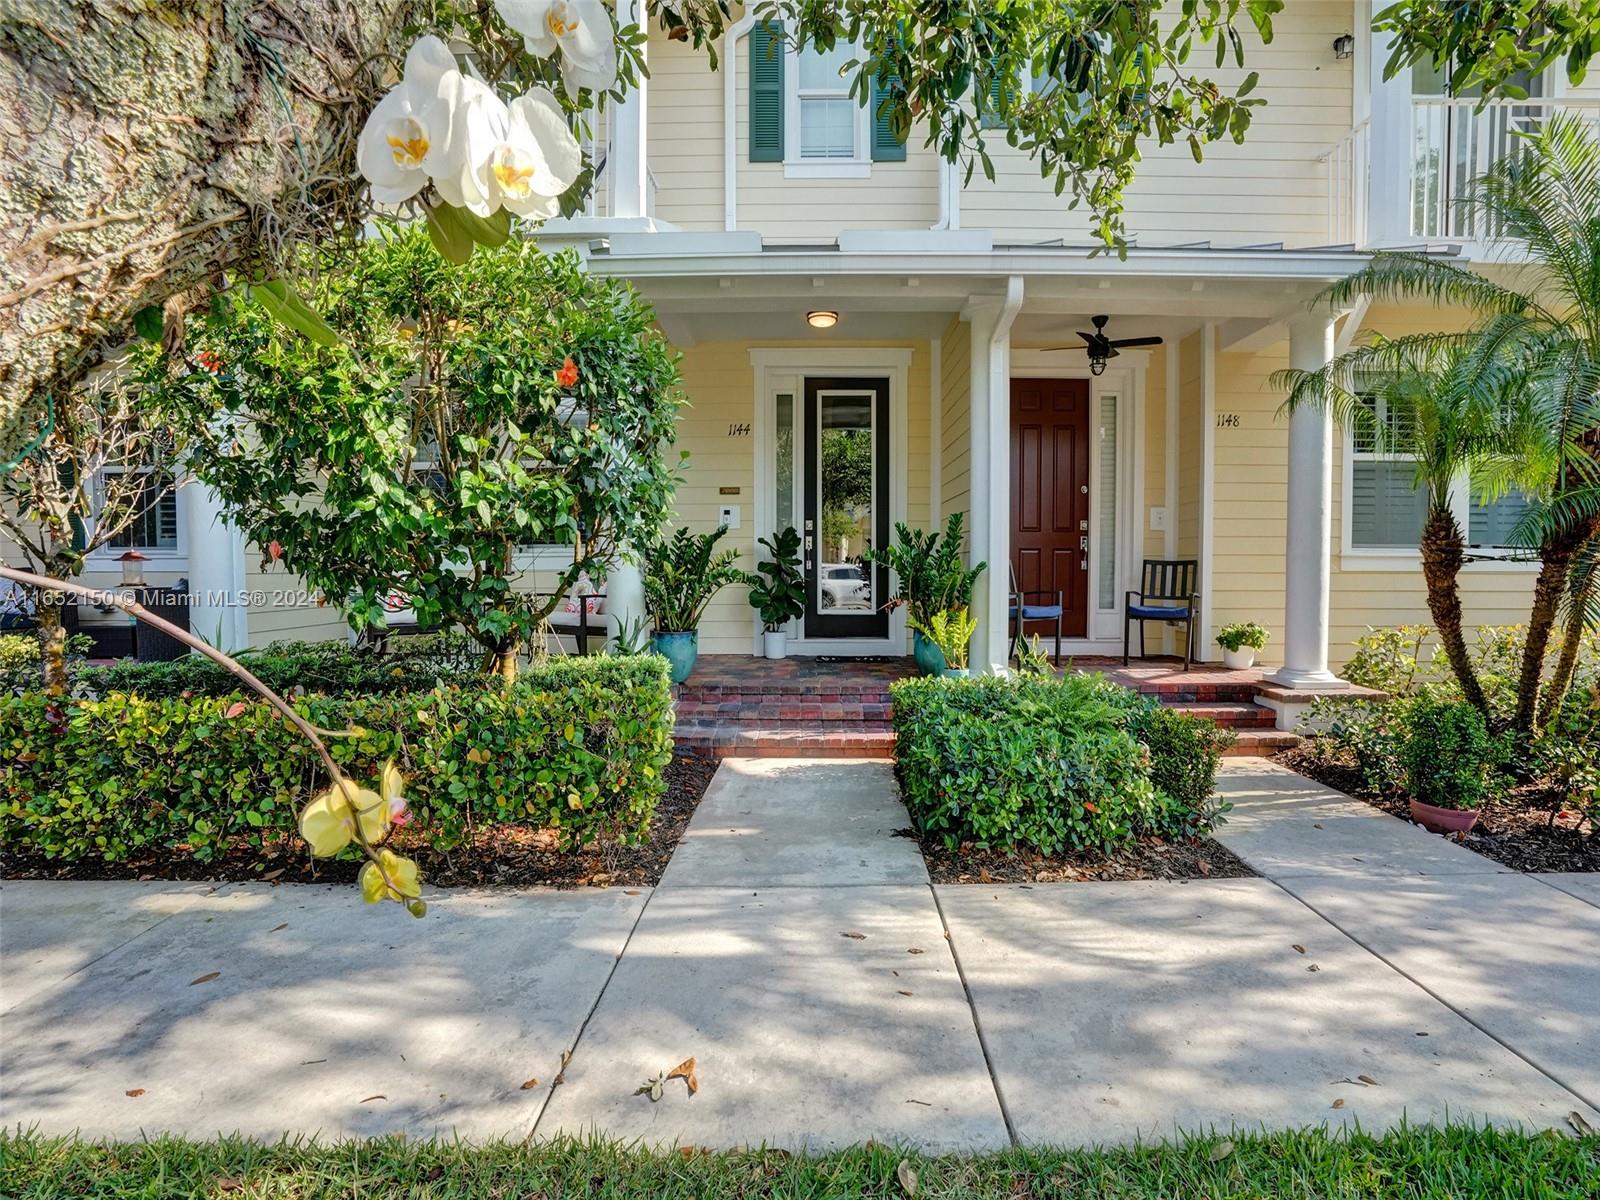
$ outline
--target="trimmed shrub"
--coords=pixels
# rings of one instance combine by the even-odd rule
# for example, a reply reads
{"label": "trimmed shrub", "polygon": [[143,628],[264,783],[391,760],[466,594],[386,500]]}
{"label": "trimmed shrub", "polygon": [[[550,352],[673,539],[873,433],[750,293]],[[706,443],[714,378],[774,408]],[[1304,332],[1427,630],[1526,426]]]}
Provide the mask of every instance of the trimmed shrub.
{"label": "trimmed shrub", "polygon": [[1016,678],[924,678],[898,681],[892,688],[898,769],[906,805],[922,831],[954,847],[969,841],[982,848],[1031,848],[1046,854],[1090,848],[1109,850],[1128,840],[1155,815],[1156,801],[1148,770],[1148,754],[1126,730],[1127,714],[1103,694],[1101,683],[1079,675],[1056,679],[1031,676]]}
{"label": "trimmed shrub", "polygon": [[1222,753],[1236,741],[1235,734],[1204,718],[1165,707],[1152,697],[1136,696],[1139,706],[1130,710],[1128,732],[1150,752],[1150,778],[1156,791],[1157,805],[1146,831],[1168,839],[1179,840],[1204,835],[1215,827],[1232,805],[1215,795],[1215,780]]}
{"label": "trimmed shrub", "polygon": [[1417,698],[1406,707],[1406,730],[1400,753],[1409,797],[1436,807],[1452,809],[1477,809],[1503,789],[1499,768],[1506,758],[1502,741],[1490,735],[1482,714],[1471,705]]}
{"label": "trimmed shrub", "polygon": [[[35,631],[0,634],[0,695],[37,689],[43,686],[41,644]],[[92,646],[92,639],[86,634],[68,635],[66,645],[69,673],[78,670],[82,660]]]}
{"label": "trimmed shrub", "polygon": [[[359,736],[329,739],[332,756],[358,780],[375,780],[384,760],[393,757],[404,770],[416,826],[436,849],[449,850],[482,824],[505,822],[555,830],[563,847],[603,838],[633,839],[646,830],[664,789],[663,773],[672,753],[672,710],[666,663],[656,656],[557,659],[526,671],[512,688],[438,686],[426,691],[304,696],[296,708],[323,729],[361,728]],[[0,699],[0,847],[67,860],[97,858],[113,862],[144,853],[183,850],[202,862],[294,832],[298,807],[324,782],[313,749],[265,703],[236,691],[222,696],[145,697],[118,692],[61,702],[62,722],[39,693]]]}
{"label": "trimmed shrub", "polygon": [[[481,674],[483,651],[470,638],[460,634],[430,634],[391,639],[382,652],[369,647],[354,649],[342,640],[278,642],[236,658],[269,687],[281,693],[343,693],[384,694],[431,689],[436,683],[464,683]],[[109,666],[84,668],[75,675],[73,693],[93,696],[126,693],[148,698],[230,695],[240,689],[238,679],[211,660],[193,654],[167,662],[120,662]]]}

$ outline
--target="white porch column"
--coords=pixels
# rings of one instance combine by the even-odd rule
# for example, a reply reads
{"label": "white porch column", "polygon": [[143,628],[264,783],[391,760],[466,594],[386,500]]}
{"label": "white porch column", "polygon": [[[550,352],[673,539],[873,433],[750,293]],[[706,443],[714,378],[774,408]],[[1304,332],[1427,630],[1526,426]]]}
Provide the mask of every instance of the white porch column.
{"label": "white porch column", "polygon": [[1005,673],[1009,655],[1007,628],[1009,542],[1010,329],[1023,301],[1023,278],[1011,276],[1004,299],[973,306],[968,317],[971,325],[970,404],[970,506],[969,562],[986,562],[987,568],[974,587],[973,616],[977,624],[970,650],[969,666],[974,673]]}
{"label": "white porch column", "polygon": [[1389,54],[1390,35],[1370,32],[1372,3],[1358,4],[1358,17],[1363,8],[1367,14],[1365,22],[1358,21],[1358,55],[1355,68],[1368,74],[1364,106],[1360,100],[1362,90],[1358,85],[1354,119],[1368,118],[1367,152],[1369,161],[1352,164],[1355,170],[1368,172],[1366,227],[1368,245],[1377,247],[1410,245],[1412,241],[1413,118],[1410,71],[1401,71],[1394,79],[1383,79],[1383,70]]}
{"label": "white porch column", "polygon": [[[612,135],[607,169],[611,186],[611,217],[649,218],[649,178],[647,162],[647,81],[641,78],[621,103],[611,109]],[[617,7],[617,22],[620,29],[644,24],[643,0],[622,0]]]}
{"label": "white porch column", "polygon": [[[1332,464],[1332,415],[1327,409],[1304,407],[1291,414],[1289,423],[1284,666],[1270,677],[1274,683],[1293,688],[1338,688],[1348,686],[1328,670],[1329,598],[1331,575]],[[1332,358],[1334,327],[1331,317],[1319,313],[1302,316],[1290,322],[1290,367],[1302,370],[1318,370]]]}
{"label": "white porch column", "polygon": [[625,549],[619,553],[618,561],[609,568],[605,586],[607,619],[610,643],[614,647],[625,628],[637,634],[642,628],[646,618],[641,568],[631,549]]}
{"label": "white porch column", "polygon": [[177,490],[184,531],[188,563],[190,631],[227,653],[242,649],[247,644],[246,610],[243,604],[244,574],[244,544],[240,532],[225,520],[220,499],[213,490],[194,480]]}

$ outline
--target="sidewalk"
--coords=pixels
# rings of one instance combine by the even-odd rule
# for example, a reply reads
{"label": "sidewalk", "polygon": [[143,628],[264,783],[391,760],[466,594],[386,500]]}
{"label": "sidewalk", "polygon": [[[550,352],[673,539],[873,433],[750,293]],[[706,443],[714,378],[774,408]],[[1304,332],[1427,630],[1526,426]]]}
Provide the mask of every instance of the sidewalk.
{"label": "sidewalk", "polygon": [[[1206,1126],[1486,1119],[1557,1128],[1575,1110],[1598,1125],[1595,1053],[1600,1043],[1600,913],[1587,877],[1543,880],[1517,875],[1258,759],[1229,764],[1219,783],[1238,805],[1222,839],[1267,877],[1183,883],[930,886],[886,763],[767,760],[725,761],[658,889],[626,891],[437,891],[422,923],[391,906],[365,911],[350,888],[9,882],[0,889],[0,1122],[94,1135],[454,1132],[473,1139],[590,1133],[715,1147],[757,1142],[814,1150],[876,1138],[938,1150],[1123,1140]],[[658,1103],[637,1088],[692,1055],[701,1090],[671,1080]]]}

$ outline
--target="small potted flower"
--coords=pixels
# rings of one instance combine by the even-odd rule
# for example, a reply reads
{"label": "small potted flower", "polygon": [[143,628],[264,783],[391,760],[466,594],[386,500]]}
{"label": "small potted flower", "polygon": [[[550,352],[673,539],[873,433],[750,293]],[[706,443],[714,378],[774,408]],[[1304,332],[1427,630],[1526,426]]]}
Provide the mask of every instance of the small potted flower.
{"label": "small potted flower", "polygon": [[749,588],[749,604],[759,612],[763,624],[763,652],[767,659],[782,659],[786,657],[785,628],[788,622],[803,615],[805,608],[804,580],[800,570],[800,535],[792,526],[773,534],[771,540],[761,538],[758,543],[767,550],[770,558],[757,564],[757,573],[745,577]]}
{"label": "small potted flower", "polygon": [[680,527],[671,538],[656,542],[645,555],[644,585],[646,609],[654,625],[653,650],[669,659],[672,683],[679,684],[688,678],[698,654],[698,625],[709,603],[722,588],[743,581],[746,576],[736,567],[737,551],[716,552],[715,545],[726,533],[726,526],[720,526],[709,534],[695,535]]}
{"label": "small potted flower", "polygon": [[946,665],[941,674],[947,677],[967,677],[970,673],[968,666],[968,645],[977,626],[966,606],[934,612],[925,625],[913,619],[911,628],[920,633],[940,651]]}
{"label": "small potted flower", "polygon": [[1226,668],[1236,670],[1249,669],[1256,664],[1258,652],[1267,644],[1269,633],[1264,627],[1254,621],[1225,625],[1216,636],[1216,641],[1223,651],[1223,661]]}

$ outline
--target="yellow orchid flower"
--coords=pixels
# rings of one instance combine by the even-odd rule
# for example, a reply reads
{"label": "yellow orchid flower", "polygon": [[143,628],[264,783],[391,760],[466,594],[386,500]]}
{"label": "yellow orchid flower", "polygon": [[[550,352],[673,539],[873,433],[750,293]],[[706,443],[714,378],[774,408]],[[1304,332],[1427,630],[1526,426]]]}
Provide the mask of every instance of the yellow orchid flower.
{"label": "yellow orchid flower", "polygon": [[386,849],[381,849],[378,861],[365,863],[359,875],[359,882],[364,900],[369,904],[378,903],[386,899],[404,903],[415,912],[414,904],[419,903],[421,888],[420,871],[416,862]]}
{"label": "yellow orchid flower", "polygon": [[331,857],[348,846],[354,837],[357,820],[367,842],[377,841],[385,835],[390,825],[389,802],[377,793],[342,778],[332,787],[314,797],[301,813],[299,825],[301,834],[315,857]]}

